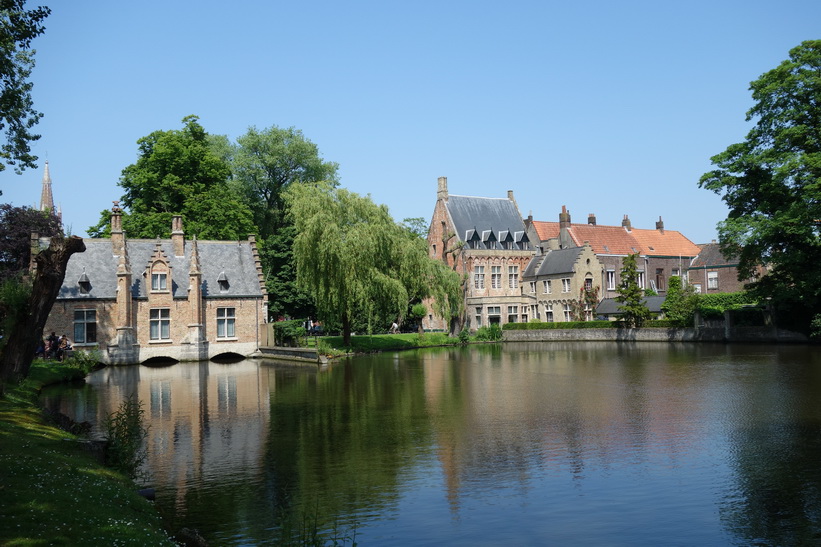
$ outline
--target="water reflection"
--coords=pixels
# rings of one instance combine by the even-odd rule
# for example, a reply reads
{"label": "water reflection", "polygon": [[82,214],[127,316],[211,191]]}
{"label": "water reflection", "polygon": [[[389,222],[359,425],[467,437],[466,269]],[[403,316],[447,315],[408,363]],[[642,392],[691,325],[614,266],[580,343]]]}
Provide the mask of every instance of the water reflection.
{"label": "water reflection", "polygon": [[172,526],[194,526],[215,544],[274,544],[306,518],[327,533],[357,529],[359,545],[551,543],[630,545],[643,543],[802,545],[818,541],[821,518],[821,466],[817,465],[821,443],[821,370],[818,356],[805,347],[586,343],[555,343],[446,348],[348,359],[325,370],[272,366],[254,360],[228,365],[205,363],[157,369],[142,367],[110,368],[91,375],[87,389],[47,400],[79,420],[98,421],[132,393],[145,403],[150,426],[148,467],[159,491],[157,504]]}

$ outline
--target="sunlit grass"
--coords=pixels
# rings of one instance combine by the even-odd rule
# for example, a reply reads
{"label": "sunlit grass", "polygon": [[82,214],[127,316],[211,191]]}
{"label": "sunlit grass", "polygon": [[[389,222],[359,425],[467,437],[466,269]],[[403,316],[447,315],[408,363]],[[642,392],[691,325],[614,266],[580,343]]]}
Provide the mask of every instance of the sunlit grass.
{"label": "sunlit grass", "polygon": [[421,335],[416,333],[361,335],[351,337],[351,342],[349,346],[344,346],[342,336],[330,336],[322,337],[321,341],[335,349],[353,353],[366,353],[382,351],[400,350],[425,347],[455,345],[459,343],[458,338],[450,337],[445,333],[425,333]]}
{"label": "sunlit grass", "polygon": [[103,467],[82,448],[76,437],[47,423],[36,403],[36,396],[42,385],[82,377],[82,372],[56,363],[36,363],[33,367],[29,379],[17,386],[9,386],[5,397],[0,398],[0,520],[0,545],[17,546],[56,545],[174,545],[162,528],[159,517],[151,505],[137,494],[135,485],[122,475]]}

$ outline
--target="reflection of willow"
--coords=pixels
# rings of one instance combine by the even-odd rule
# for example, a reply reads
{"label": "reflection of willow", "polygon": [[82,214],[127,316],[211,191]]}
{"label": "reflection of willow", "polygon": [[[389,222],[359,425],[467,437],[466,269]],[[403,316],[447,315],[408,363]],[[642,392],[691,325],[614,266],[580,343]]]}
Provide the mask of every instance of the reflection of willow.
{"label": "reflection of willow", "polygon": [[270,430],[266,447],[265,491],[263,495],[279,531],[294,530],[294,524],[308,520],[321,532],[335,529],[345,531],[363,523],[370,515],[383,515],[397,505],[402,472],[413,466],[417,455],[415,447],[426,442],[429,433],[425,416],[423,379],[419,370],[403,366],[393,367],[384,360],[360,358],[355,362],[347,361],[336,364],[328,371],[317,374],[288,370],[275,370],[275,387],[271,393]]}

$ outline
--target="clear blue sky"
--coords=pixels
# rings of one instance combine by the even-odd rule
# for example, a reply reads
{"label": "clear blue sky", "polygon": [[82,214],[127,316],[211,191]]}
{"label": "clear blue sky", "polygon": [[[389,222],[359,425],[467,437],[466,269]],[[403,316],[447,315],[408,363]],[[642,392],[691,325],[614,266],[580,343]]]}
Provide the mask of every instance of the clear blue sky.
{"label": "clear blue sky", "polygon": [[236,139],[250,127],[295,126],[318,146],[324,159],[339,162],[342,186],[387,205],[395,219],[432,216],[438,176],[448,176],[450,193],[503,198],[512,189],[523,215],[554,222],[565,204],[579,223],[595,212],[600,224],[619,224],[626,213],[635,227],[652,228],[660,215],[668,229],[680,230],[697,244],[716,238],[715,226],[727,213],[717,195],[697,187],[699,176],[711,168],[709,158],[747,135],[746,112],[752,104],[748,83],[780,63],[800,41],[821,38],[821,4],[818,0],[646,2],[318,1],[165,1],[117,2],[60,0],[44,3],[53,9],[44,35],[35,40],[37,66],[33,74],[35,107],[46,115],[36,129],[43,137],[32,146],[41,166],[20,176],[9,169],[0,174],[1,201],[33,206],[39,200],[43,160],[49,160],[55,198],[71,231],[81,236],[123,192],[117,184],[123,168],[137,160],[136,140],[155,130],[180,129],[183,116],[196,114],[207,131]]}

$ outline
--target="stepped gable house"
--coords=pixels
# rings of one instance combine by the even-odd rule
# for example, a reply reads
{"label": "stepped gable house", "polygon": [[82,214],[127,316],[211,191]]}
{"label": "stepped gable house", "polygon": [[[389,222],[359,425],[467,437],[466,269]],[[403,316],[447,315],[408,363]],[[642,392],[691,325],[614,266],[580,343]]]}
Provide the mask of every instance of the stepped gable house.
{"label": "stepped gable house", "polygon": [[633,228],[630,219],[625,215],[620,226],[598,225],[594,214],[590,214],[585,224],[573,224],[569,212],[563,205],[558,222],[546,222],[534,221],[531,216],[525,221],[529,237],[538,245],[540,252],[544,253],[551,249],[562,249],[582,246],[588,242],[602,267],[601,274],[602,291],[599,296],[603,299],[616,297],[624,257],[638,252],[640,257],[637,263],[640,275],[639,282],[642,287],[652,289],[662,296],[666,295],[667,281],[671,275],[680,276],[685,273],[692,259],[699,254],[700,248],[678,231],[665,229],[661,218],[657,221],[655,230]]}
{"label": "stepped gable house", "polygon": [[121,210],[115,205],[111,219],[111,239],[85,239],[86,251],[72,256],[68,264],[64,281],[44,331],[66,334],[72,339],[75,349],[100,349],[100,359],[107,364],[135,364],[154,358],[172,358],[178,360],[200,360],[230,353],[248,356],[258,349],[262,326],[266,319],[267,297],[254,236],[249,236],[247,241],[185,241],[181,216],[173,217],[171,238],[162,240],[127,240],[123,232]]}
{"label": "stepped gable house", "polygon": [[[523,297],[520,285],[521,275],[534,253],[512,191],[508,191],[507,199],[449,195],[446,177],[439,177],[436,203],[428,234],[429,256],[440,259],[460,273],[467,275],[464,306],[466,321],[464,327],[473,330],[491,323],[523,322],[529,320],[530,299]],[[424,329],[449,331],[449,326],[443,318],[431,314],[422,321]]]}

